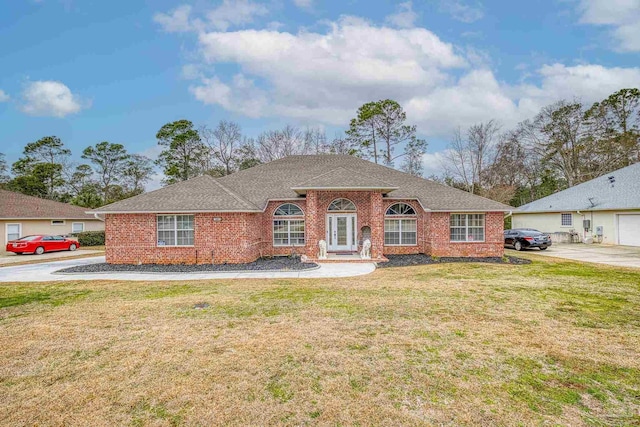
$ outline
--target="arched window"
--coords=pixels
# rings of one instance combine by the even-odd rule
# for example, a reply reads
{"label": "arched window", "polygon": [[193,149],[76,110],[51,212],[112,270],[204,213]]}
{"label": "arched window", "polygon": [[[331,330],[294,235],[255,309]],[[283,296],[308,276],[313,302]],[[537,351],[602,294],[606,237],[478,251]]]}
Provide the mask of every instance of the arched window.
{"label": "arched window", "polygon": [[351,211],[356,211],[356,207],[354,203],[347,199],[342,198],[334,200],[329,206],[328,211],[348,212]]}
{"label": "arched window", "polygon": [[295,217],[291,218],[273,219],[273,246],[300,246],[305,244],[305,225],[304,214],[301,208],[294,204],[288,203],[279,206],[274,212],[274,217]]}
{"label": "arched window", "polygon": [[304,216],[302,209],[294,204],[288,203],[280,205],[275,211],[274,214],[276,216]]}
{"label": "arched window", "polygon": [[397,203],[390,206],[385,214],[388,216],[400,216],[417,215],[413,207],[405,203]]}
{"label": "arched window", "polygon": [[386,216],[391,218],[385,218],[384,229],[384,244],[390,246],[411,246],[417,244],[417,222],[415,218],[392,218],[401,216],[417,216],[413,207],[405,203],[397,203],[390,206],[386,212]]}

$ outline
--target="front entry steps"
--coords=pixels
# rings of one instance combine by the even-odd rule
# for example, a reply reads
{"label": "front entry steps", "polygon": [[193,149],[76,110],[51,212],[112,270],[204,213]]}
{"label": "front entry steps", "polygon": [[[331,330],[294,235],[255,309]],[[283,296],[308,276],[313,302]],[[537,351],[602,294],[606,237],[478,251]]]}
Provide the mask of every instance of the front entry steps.
{"label": "front entry steps", "polygon": [[358,252],[346,253],[342,252],[338,253],[333,252],[329,252],[327,255],[327,259],[308,258],[307,261],[317,263],[359,263],[386,262],[389,260],[385,257],[379,258],[363,259]]}

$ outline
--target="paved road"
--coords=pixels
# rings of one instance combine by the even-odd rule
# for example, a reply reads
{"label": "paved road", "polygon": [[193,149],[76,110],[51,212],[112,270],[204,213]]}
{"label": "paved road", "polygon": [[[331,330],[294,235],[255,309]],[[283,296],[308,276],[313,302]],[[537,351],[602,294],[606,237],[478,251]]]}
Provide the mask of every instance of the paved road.
{"label": "paved road", "polygon": [[292,271],[274,272],[221,272],[199,273],[176,273],[172,274],[164,273],[111,273],[71,275],[53,274],[58,270],[72,266],[104,262],[106,258],[102,256],[89,258],[16,266],[11,266],[0,268],[0,282],[31,282],[54,281],[101,280],[140,281],[176,281],[222,279],[247,278],[257,279],[262,278],[318,278],[349,277],[369,274],[375,270],[375,265],[371,263],[333,263],[321,264],[319,269],[296,272]]}
{"label": "paved road", "polygon": [[[640,247],[619,246],[594,244],[589,245],[583,244],[558,244],[552,246],[545,251],[531,250],[531,253],[544,256],[555,257],[579,261],[603,264],[624,267],[640,268]],[[507,250],[507,254],[515,253],[515,251]]]}
{"label": "paved road", "polygon": [[10,265],[16,263],[39,261],[46,261],[54,259],[57,260],[72,257],[74,257],[95,254],[102,254],[105,252],[100,250],[80,249],[76,251],[62,251],[45,253],[41,255],[35,255],[31,254],[19,255],[4,251],[0,252],[0,266]]}

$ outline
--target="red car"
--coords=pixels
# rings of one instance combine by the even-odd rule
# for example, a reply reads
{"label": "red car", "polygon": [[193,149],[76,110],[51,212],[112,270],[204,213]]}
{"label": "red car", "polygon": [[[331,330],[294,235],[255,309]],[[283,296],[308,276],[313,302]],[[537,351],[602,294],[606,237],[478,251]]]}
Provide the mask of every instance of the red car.
{"label": "red car", "polygon": [[75,251],[80,245],[78,241],[61,236],[39,235],[31,235],[7,242],[6,251],[15,253],[19,255],[26,253],[34,253],[40,255],[46,252],[61,251]]}

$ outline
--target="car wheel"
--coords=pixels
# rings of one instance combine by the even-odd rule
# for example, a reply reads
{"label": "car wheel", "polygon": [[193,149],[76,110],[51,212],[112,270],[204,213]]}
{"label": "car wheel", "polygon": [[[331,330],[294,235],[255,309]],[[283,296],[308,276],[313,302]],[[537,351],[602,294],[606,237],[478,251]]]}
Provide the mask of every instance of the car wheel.
{"label": "car wheel", "polygon": [[538,248],[542,251],[542,250],[546,250],[548,248],[546,247],[542,247]]}
{"label": "car wheel", "polygon": [[71,244],[69,247],[69,251],[75,251],[77,249],[77,245],[75,244]]}
{"label": "car wheel", "polygon": [[523,249],[522,243],[520,241],[516,241],[514,244],[514,246],[515,250],[520,251]]}
{"label": "car wheel", "polygon": [[35,251],[35,254],[40,255],[42,255],[45,251],[44,247],[40,246],[41,247],[37,247]]}

